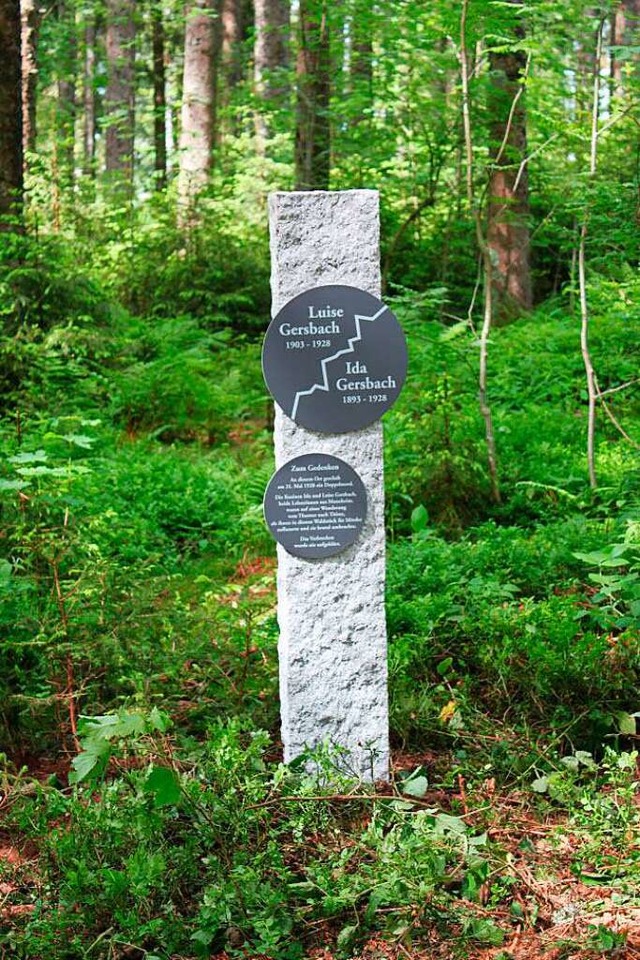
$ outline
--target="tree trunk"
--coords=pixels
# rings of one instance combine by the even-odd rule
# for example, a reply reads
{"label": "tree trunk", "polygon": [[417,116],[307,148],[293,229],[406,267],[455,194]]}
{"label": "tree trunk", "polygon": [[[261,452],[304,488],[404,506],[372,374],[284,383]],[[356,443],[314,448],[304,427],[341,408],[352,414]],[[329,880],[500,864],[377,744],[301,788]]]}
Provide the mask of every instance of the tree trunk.
{"label": "tree trunk", "polygon": [[166,112],[165,42],[165,35],[161,6],[155,3],[152,9],[152,42],[153,64],[154,119],[155,184],[156,190],[162,191],[166,188],[167,178]]}
{"label": "tree trunk", "polygon": [[265,109],[256,111],[255,118],[256,133],[259,151],[264,153],[266,142],[272,134],[269,111],[284,101],[288,92],[288,78],[290,7],[289,0],[255,0],[254,9],[255,38],[254,43],[254,82],[257,98],[263,102]]}
{"label": "tree trunk", "polygon": [[[614,91],[619,92],[623,87],[623,59],[617,54],[616,47],[634,45],[634,37],[640,28],[640,0],[624,0],[617,8],[612,18],[610,47],[611,53],[611,74],[614,85]],[[637,54],[634,54],[634,60],[637,65]]]}
{"label": "tree trunk", "polygon": [[82,165],[83,173],[87,176],[95,176],[96,103],[95,85],[96,35],[96,25],[94,20],[90,18],[87,22],[84,29],[83,97],[83,158]]}
{"label": "tree trunk", "polygon": [[493,320],[498,325],[508,323],[523,311],[529,310],[532,305],[530,258],[528,179],[525,161],[527,148],[526,117],[523,80],[526,64],[525,55],[519,51],[490,54],[491,88],[489,115],[491,119],[490,146],[492,169],[490,176],[487,239],[492,261],[492,279]]}
{"label": "tree trunk", "polygon": [[286,72],[288,65],[288,50],[290,9],[288,0],[255,0],[255,20],[254,73],[256,89],[260,97],[267,101],[276,100],[287,94]]}
{"label": "tree trunk", "polygon": [[350,86],[352,95],[355,95],[359,110],[352,119],[352,123],[358,125],[365,119],[369,113],[372,102],[373,86],[373,36],[371,16],[367,16],[367,11],[362,4],[356,4],[351,26]]}
{"label": "tree trunk", "polygon": [[36,0],[22,0],[21,7],[22,88],[22,103],[23,147],[25,158],[28,153],[34,152],[36,143],[36,115],[37,65],[37,44],[40,16]]}
{"label": "tree trunk", "polygon": [[178,189],[181,222],[187,226],[192,217],[193,200],[206,185],[211,164],[214,138],[214,79],[215,33],[214,28],[215,0],[196,0],[189,4],[186,17],[181,130],[179,150],[180,162]]}
{"label": "tree trunk", "polygon": [[76,73],[77,49],[74,10],[63,0],[58,0],[56,11],[58,19],[64,25],[63,42],[59,53],[57,91],[56,143],[58,154],[58,163],[61,185],[68,186],[73,183],[74,167],[76,100]]}
{"label": "tree trunk", "polygon": [[216,47],[219,47],[219,54],[214,55],[214,87],[216,94],[215,114],[218,119],[213,132],[220,142],[227,130],[232,136],[239,132],[237,117],[228,110],[234,91],[243,78],[243,13],[241,0],[219,0],[219,21],[217,28]]}
{"label": "tree trunk", "polygon": [[132,188],[134,152],[135,86],[135,0],[107,0],[106,48],[108,79],[105,97],[106,131],[106,170],[129,192]]}
{"label": "tree trunk", "polygon": [[240,0],[222,0],[221,13],[222,41],[222,65],[224,74],[227,103],[230,94],[242,79],[243,72],[242,55],[242,12]]}
{"label": "tree trunk", "polygon": [[297,76],[297,95],[295,161],[296,190],[328,190],[330,170],[330,133],[329,110],[330,86],[330,51],[327,6],[327,0],[300,0],[299,11],[299,40],[296,70]]}
{"label": "tree trunk", "polygon": [[23,152],[21,42],[21,20],[19,0],[0,0],[0,48],[3,52],[3,61],[0,73],[0,233],[21,228],[23,195]]}

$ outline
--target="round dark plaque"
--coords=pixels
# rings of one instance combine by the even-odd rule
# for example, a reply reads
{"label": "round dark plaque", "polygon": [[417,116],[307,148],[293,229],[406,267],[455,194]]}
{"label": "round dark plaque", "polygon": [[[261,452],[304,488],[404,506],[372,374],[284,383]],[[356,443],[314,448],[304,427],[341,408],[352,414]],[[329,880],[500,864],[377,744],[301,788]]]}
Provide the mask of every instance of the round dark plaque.
{"label": "round dark plaque", "polygon": [[289,461],[273,475],[266,489],[264,500],[264,512],[266,523],[275,539],[292,555],[307,559],[319,559],[333,556],[341,552],[353,543],[361,532],[367,513],[367,496],[363,482],[353,468],[341,459],[325,454],[305,454]]}
{"label": "round dark plaque", "polygon": [[289,302],[270,323],[264,340],[262,361],[264,377],[269,391],[287,416],[309,430],[324,433],[343,433],[360,429],[379,419],[395,402],[404,383],[407,367],[407,349],[403,331],[392,312],[377,298],[359,289],[343,285],[320,286],[304,292]]}

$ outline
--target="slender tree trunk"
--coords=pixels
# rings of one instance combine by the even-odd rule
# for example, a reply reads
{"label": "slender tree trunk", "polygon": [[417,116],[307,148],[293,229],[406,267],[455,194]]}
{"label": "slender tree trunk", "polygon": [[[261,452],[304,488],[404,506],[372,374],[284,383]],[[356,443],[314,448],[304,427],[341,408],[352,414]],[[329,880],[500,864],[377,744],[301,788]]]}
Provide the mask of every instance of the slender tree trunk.
{"label": "slender tree trunk", "polygon": [[243,78],[243,17],[242,0],[218,0],[220,13],[218,29],[220,38],[216,40],[216,46],[219,46],[219,55],[214,56],[214,83],[216,91],[216,101],[215,112],[216,116],[215,133],[218,140],[222,140],[227,131],[233,136],[239,132],[238,121],[229,108],[235,91]]}
{"label": "slender tree trunk", "polygon": [[95,76],[96,46],[96,22],[91,17],[87,22],[84,29],[83,97],[83,156],[82,165],[83,173],[87,176],[95,176],[96,109]]}
{"label": "slender tree trunk", "polygon": [[526,161],[527,148],[526,117],[523,81],[526,73],[526,56],[518,51],[490,54],[491,84],[491,101],[489,106],[491,122],[491,150],[492,168],[489,185],[488,227],[487,238],[493,261],[493,321],[498,325],[507,323],[532,306],[532,293],[530,268],[529,197]]}
{"label": "slender tree trunk", "polygon": [[256,95],[264,102],[265,111],[257,111],[255,121],[259,149],[264,149],[265,142],[271,135],[268,113],[270,107],[276,106],[284,100],[288,92],[288,82],[287,71],[289,59],[288,51],[289,39],[290,5],[288,0],[255,0],[254,6],[255,20],[254,63],[254,78]]}
{"label": "slender tree trunk", "polygon": [[[491,252],[484,234],[481,212],[475,202],[474,191],[474,154],[471,121],[471,108],[469,78],[469,53],[467,47],[466,35],[469,0],[463,0],[460,18],[460,56],[462,99],[462,115],[466,162],[466,200],[473,215],[478,247],[480,251],[484,289],[483,323],[479,339],[479,375],[478,379],[479,391],[478,395],[480,411],[485,425],[485,435],[492,499],[497,503],[501,503],[501,495],[499,486],[497,453],[491,408],[488,393],[488,353],[493,314],[493,273]],[[473,301],[469,309],[469,323],[471,324]]]}
{"label": "slender tree trunk", "polygon": [[165,67],[165,35],[162,14],[162,7],[158,4],[154,4],[152,11],[152,42],[153,64],[154,118],[155,178],[155,186],[157,191],[162,191],[166,188],[167,178],[166,86]]}
{"label": "slender tree trunk", "polygon": [[[581,350],[585,371],[588,399],[587,444],[587,459],[590,487],[594,490],[597,486],[597,479],[595,463],[595,443],[596,405],[598,398],[597,380],[591,356],[589,344],[589,333],[590,321],[585,269],[586,243],[588,232],[589,210],[587,207],[582,223],[578,251],[578,268],[581,315]],[[600,20],[596,37],[596,48],[593,66],[593,85],[591,119],[589,177],[592,182],[597,171],[600,88],[600,60],[602,47],[604,20]]]}
{"label": "slender tree trunk", "polygon": [[255,0],[255,18],[254,73],[256,89],[261,98],[267,101],[280,99],[287,94],[288,88],[286,73],[289,61],[288,49],[290,10],[289,0]]}
{"label": "slender tree trunk", "polygon": [[27,154],[35,151],[36,139],[36,97],[38,69],[37,64],[37,44],[40,16],[36,0],[21,0],[21,11],[22,85],[23,147],[25,159]]}
{"label": "slender tree trunk", "polygon": [[58,0],[56,12],[58,18],[64,25],[64,41],[60,54],[58,66],[56,134],[59,171],[62,186],[69,186],[73,183],[74,171],[76,100],[76,84],[77,50],[74,11],[64,0]]}
{"label": "slender tree trunk", "polygon": [[135,0],[107,0],[106,48],[108,79],[105,97],[106,131],[106,172],[112,174],[129,193],[132,189],[134,154],[135,82]]}
{"label": "slender tree trunk", "polygon": [[353,125],[360,125],[364,119],[369,118],[373,100],[373,40],[371,18],[367,13],[368,3],[365,7],[360,3],[354,6],[354,15],[351,21],[351,53],[349,66],[351,94],[357,97],[359,109],[352,119]]}
{"label": "slender tree trunk", "polygon": [[222,0],[221,15],[222,39],[222,64],[224,75],[227,97],[242,79],[243,71],[242,44],[242,10],[240,0]]}
{"label": "slender tree trunk", "polygon": [[295,166],[296,190],[319,190],[328,189],[330,172],[330,150],[331,144],[329,114],[330,82],[330,51],[327,0],[300,0],[299,11],[299,38],[297,62],[297,92]]}
{"label": "slender tree trunk", "polygon": [[22,112],[21,27],[20,0],[0,0],[0,48],[4,54],[0,74],[0,232],[21,229],[23,196],[23,145]]}
{"label": "slender tree trunk", "polygon": [[214,70],[215,36],[214,26],[215,0],[197,0],[189,4],[186,17],[181,134],[179,147],[180,165],[178,188],[180,209],[179,218],[183,225],[188,225],[193,216],[193,202],[198,193],[206,186],[211,165],[214,140]]}
{"label": "slender tree trunk", "polygon": [[[623,59],[617,54],[616,47],[637,45],[637,41],[634,39],[640,29],[640,0],[623,0],[616,9],[611,22],[611,38],[610,42],[611,62],[611,75],[615,92],[620,92],[623,87]],[[637,66],[638,57],[636,53],[633,57]]]}

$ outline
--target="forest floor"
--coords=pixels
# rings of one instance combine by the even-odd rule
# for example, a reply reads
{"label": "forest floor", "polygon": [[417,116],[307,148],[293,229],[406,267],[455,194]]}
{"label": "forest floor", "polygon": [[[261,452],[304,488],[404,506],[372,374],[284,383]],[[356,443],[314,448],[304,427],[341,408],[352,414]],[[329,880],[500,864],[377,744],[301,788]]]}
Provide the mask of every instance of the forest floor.
{"label": "forest floor", "polygon": [[[484,831],[492,845],[501,851],[502,868],[489,875],[473,900],[453,897],[449,913],[471,918],[504,934],[499,946],[474,945],[448,920],[445,926],[434,919],[431,929],[416,912],[415,930],[410,922],[400,938],[372,937],[349,956],[365,960],[578,960],[612,957],[627,960],[640,957],[640,900],[626,884],[617,884],[617,873],[626,855],[638,850],[638,836],[628,828],[629,851],[605,847],[599,837],[596,860],[588,819],[581,828],[564,812],[536,802],[530,790],[499,789],[490,777],[469,795],[461,775],[453,789],[429,789],[417,803],[424,808],[457,814],[472,830]],[[0,922],[6,929],[25,921],[38,909],[46,882],[41,870],[39,843],[0,829]],[[378,783],[375,792],[381,797],[398,795],[397,784],[414,769],[435,770],[449,759],[441,755],[395,751],[392,762],[392,784]],[[69,757],[56,762],[40,758],[22,782],[21,793],[33,792],[38,782],[66,782],[70,767]],[[335,924],[315,923],[303,954],[311,960],[334,960]],[[237,950],[210,954],[210,960],[227,960],[241,956],[246,960],[271,960],[270,955]],[[0,812],[16,798],[9,793],[0,796]],[[146,955],[133,947],[119,956],[137,958]],[[327,804],[349,798],[327,795]],[[632,797],[636,809],[640,810],[640,795]],[[1,958],[13,956],[0,948]],[[602,856],[609,861],[604,869]]]}

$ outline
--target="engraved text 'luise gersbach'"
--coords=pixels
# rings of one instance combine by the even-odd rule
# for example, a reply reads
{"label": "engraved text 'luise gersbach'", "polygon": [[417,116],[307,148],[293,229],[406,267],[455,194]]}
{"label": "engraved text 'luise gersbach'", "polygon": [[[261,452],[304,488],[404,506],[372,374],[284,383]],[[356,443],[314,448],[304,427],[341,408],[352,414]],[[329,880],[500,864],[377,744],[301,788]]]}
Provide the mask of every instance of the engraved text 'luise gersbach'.
{"label": "engraved text 'luise gersbach'", "polygon": [[342,284],[310,289],[287,303],[270,324],[263,346],[263,371],[268,388],[286,415],[309,430],[325,433],[343,433],[362,428],[377,420],[396,400],[406,377],[407,353],[404,335],[394,315],[380,300],[361,290]]}

